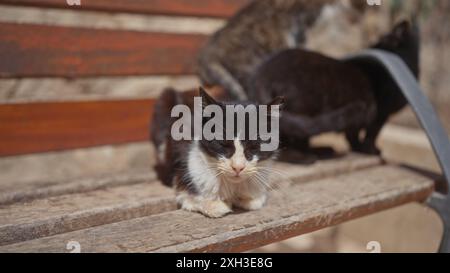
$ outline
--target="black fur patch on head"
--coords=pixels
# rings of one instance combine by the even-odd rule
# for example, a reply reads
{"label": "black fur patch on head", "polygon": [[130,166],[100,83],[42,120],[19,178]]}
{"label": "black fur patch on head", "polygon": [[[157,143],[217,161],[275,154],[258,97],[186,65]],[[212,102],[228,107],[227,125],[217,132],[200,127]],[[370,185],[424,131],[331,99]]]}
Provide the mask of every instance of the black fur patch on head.
{"label": "black fur patch on head", "polygon": [[413,73],[418,79],[419,75],[419,63],[420,41],[420,33],[418,25],[414,22],[412,23],[406,20],[404,20],[394,26],[392,30],[387,34],[381,37],[377,43],[372,46],[372,48],[380,49],[388,51],[397,55],[406,63]]}
{"label": "black fur patch on head", "polygon": [[381,37],[378,43],[373,46],[376,48],[388,50],[395,50],[403,46],[408,46],[410,43],[412,38],[414,40],[417,34],[414,28],[409,22],[405,20],[395,25],[391,32]]}
{"label": "black fur patch on head", "polygon": [[[247,102],[218,102],[208,95],[206,91],[202,88],[200,88],[200,94],[203,100],[203,107],[210,105],[215,105],[220,106],[224,114],[223,119],[224,126],[222,129],[223,140],[218,140],[214,139],[209,141],[203,138],[200,142],[200,146],[204,152],[206,152],[209,156],[217,158],[222,157],[230,158],[235,152],[234,140],[227,140],[226,137],[227,126],[226,119],[226,106],[228,105],[248,107],[252,105],[256,106],[257,114],[256,120],[259,120],[258,104]],[[245,137],[241,137],[240,142],[244,148],[244,152],[247,159],[250,160],[256,155],[261,160],[269,159],[273,155],[275,151],[271,152],[265,152],[261,151],[262,140],[258,135],[256,140],[250,140],[249,126],[250,118],[249,114],[245,114]],[[274,100],[267,104],[269,113],[268,116],[268,126],[270,131],[270,117],[271,107],[276,105],[281,106],[284,102],[284,98],[280,97],[276,97]],[[237,115],[235,115],[234,126],[233,130],[235,139],[238,137],[237,126]],[[203,118],[203,126],[207,121],[211,118]]]}

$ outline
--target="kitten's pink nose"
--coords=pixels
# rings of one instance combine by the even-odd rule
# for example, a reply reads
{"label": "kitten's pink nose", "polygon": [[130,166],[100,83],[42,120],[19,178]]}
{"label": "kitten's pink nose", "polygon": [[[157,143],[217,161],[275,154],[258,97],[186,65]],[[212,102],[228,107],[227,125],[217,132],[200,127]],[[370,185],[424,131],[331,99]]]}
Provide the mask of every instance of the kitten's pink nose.
{"label": "kitten's pink nose", "polygon": [[237,176],[244,170],[245,166],[246,165],[240,164],[234,164],[233,163],[232,168],[236,174]]}

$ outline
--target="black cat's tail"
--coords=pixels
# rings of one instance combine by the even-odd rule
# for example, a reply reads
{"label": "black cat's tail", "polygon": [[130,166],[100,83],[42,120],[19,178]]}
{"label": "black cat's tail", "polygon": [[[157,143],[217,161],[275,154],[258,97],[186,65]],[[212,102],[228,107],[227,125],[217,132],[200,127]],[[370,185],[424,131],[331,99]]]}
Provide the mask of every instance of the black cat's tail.
{"label": "black cat's tail", "polygon": [[166,88],[157,100],[154,106],[154,109],[150,127],[150,137],[155,149],[156,161],[154,168],[158,178],[165,185],[172,186],[174,177],[175,170],[174,161],[172,157],[173,152],[172,149],[172,144],[170,132],[173,121],[171,117],[171,111],[173,107],[179,103],[179,95],[176,90],[170,88]]}
{"label": "black cat's tail", "polygon": [[280,119],[280,132],[285,135],[300,139],[306,139],[315,135],[327,132],[342,132],[347,128],[364,126],[376,113],[376,109],[374,108],[368,109],[365,103],[358,101],[330,112],[313,117],[309,117],[284,111]]}

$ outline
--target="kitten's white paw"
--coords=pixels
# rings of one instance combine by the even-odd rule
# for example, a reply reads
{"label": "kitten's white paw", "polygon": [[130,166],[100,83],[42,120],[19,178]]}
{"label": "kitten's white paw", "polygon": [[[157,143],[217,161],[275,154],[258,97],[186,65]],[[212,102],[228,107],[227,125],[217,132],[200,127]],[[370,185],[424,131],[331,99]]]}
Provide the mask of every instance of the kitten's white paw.
{"label": "kitten's white paw", "polygon": [[222,217],[231,212],[232,212],[231,203],[228,204],[220,200],[210,200],[197,197],[193,197],[188,195],[182,194],[177,195],[177,202],[181,205],[181,209],[194,212],[199,212],[206,216],[213,218],[217,218]]}
{"label": "kitten's white paw", "polygon": [[201,212],[206,216],[213,218],[218,218],[222,217],[231,212],[232,212],[232,210],[229,205],[228,206],[225,202],[218,200],[214,200],[216,201],[204,201],[201,206]]}
{"label": "kitten's white paw", "polygon": [[251,199],[247,199],[241,198],[237,200],[234,204],[236,206],[243,209],[248,210],[258,210],[262,208],[265,205],[267,198],[266,194],[256,198]]}

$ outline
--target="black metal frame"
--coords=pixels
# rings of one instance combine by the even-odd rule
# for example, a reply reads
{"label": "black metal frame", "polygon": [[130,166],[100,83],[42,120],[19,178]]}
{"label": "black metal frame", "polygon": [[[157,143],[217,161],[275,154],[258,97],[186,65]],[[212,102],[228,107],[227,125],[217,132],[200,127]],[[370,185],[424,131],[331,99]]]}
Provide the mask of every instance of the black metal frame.
{"label": "black metal frame", "polygon": [[[363,61],[377,63],[385,68],[390,74],[399,87],[405,97],[414,111],[416,116],[427,135],[430,141],[447,183],[448,188],[450,191],[450,143],[447,135],[433,107],[421,89],[417,81],[407,66],[398,56],[386,51],[371,49],[350,56],[344,59],[347,61]],[[429,206],[435,210],[440,216],[444,225],[444,233],[439,252],[450,253],[450,196],[435,192],[428,201]]]}

